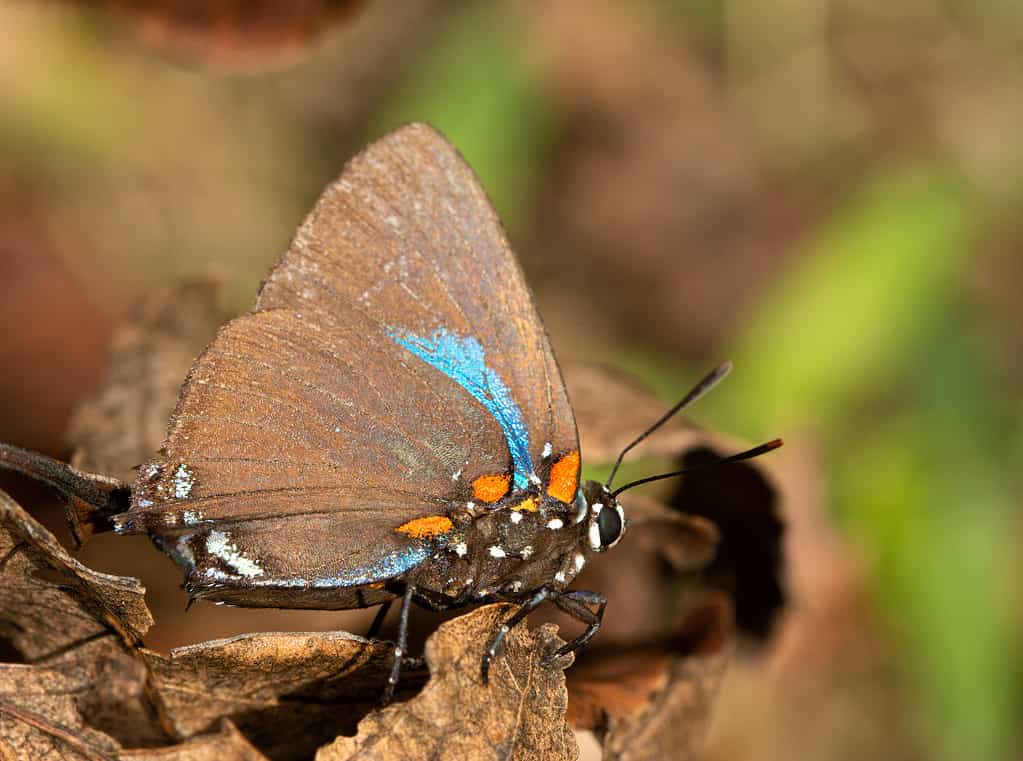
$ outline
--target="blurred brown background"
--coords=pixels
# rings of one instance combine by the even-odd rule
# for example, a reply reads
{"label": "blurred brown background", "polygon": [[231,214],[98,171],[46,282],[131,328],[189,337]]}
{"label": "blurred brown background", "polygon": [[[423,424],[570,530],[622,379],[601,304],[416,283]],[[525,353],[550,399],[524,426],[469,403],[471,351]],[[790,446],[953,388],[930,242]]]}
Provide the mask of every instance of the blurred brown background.
{"label": "blurred brown background", "polygon": [[[442,129],[476,167],[510,231],[561,359],[598,360],[633,370],[670,399],[708,367],[729,355],[738,368],[726,386],[692,413],[701,423],[751,440],[783,434],[789,445],[773,456],[786,487],[792,611],[765,650],[740,654],[724,687],[706,754],[707,759],[1000,759],[1021,757],[1020,558],[1023,439],[1020,201],[1023,194],[1023,8],[1009,0],[781,1],[502,2],[108,2],[96,3],[5,2],[0,12],[0,439],[64,457],[71,407],[99,385],[112,332],[146,293],[186,276],[217,276],[231,314],[248,307],[260,279],[322,189],[364,143],[406,120],[427,120]],[[147,643],[159,648],[255,629],[358,627],[360,614],[245,612],[202,606],[185,618],[177,570],[144,540],[99,538],[80,555],[96,568],[142,576],[158,622]],[[25,483],[3,481],[60,525],[58,513]]]}

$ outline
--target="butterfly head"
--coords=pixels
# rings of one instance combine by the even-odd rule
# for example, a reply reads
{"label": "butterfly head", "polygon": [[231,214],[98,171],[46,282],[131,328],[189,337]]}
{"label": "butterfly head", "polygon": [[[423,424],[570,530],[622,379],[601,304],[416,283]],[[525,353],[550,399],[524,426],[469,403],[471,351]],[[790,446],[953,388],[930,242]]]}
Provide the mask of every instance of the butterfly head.
{"label": "butterfly head", "polygon": [[582,530],[585,526],[586,545],[592,552],[602,552],[616,545],[625,533],[626,523],[623,509],[607,486],[596,481],[585,481],[577,492],[575,522]]}

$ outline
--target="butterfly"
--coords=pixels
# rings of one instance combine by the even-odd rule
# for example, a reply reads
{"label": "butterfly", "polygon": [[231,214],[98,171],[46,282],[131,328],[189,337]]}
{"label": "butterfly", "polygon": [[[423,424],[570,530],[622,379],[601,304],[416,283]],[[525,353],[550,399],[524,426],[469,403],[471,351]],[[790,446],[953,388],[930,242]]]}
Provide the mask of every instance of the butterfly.
{"label": "butterfly", "polygon": [[[145,533],[181,567],[190,598],[249,607],[346,609],[381,606],[370,633],[375,634],[391,602],[401,601],[400,624],[383,702],[391,699],[406,654],[409,611],[412,603],[438,610],[501,600],[519,605],[486,646],[480,673],[484,682],[509,630],[546,600],[585,624],[585,631],[549,656],[548,661],[583,647],[599,630],[607,600],[600,592],[568,589],[592,557],[617,545],[628,524],[617,494],[655,476],[612,490],[610,482],[580,481],[580,443],[569,399],[540,317],[500,223],[472,169],[440,133],[424,124],[409,124],[375,142],[349,162],[339,179],[328,187],[262,285],[252,309],[221,328],[187,375],[161,451],[141,466],[130,490],[130,508],[111,517],[118,533]],[[725,376],[727,364],[714,371],[618,457]],[[745,459],[777,445],[773,442],[725,460]]]}

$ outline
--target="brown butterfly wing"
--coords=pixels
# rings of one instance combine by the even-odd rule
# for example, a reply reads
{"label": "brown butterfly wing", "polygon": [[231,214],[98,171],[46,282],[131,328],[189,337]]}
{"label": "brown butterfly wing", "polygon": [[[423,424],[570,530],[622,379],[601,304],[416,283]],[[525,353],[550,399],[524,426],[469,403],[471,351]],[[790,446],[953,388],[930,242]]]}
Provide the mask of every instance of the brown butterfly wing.
{"label": "brown butterfly wing", "polygon": [[[264,284],[253,310],[224,327],[198,361],[186,382],[161,455],[140,468],[132,510],[117,521],[121,530],[146,531],[187,569],[194,594],[239,604],[295,607],[354,606],[379,601],[373,585],[411,569],[433,551],[430,542],[396,533],[395,528],[418,517],[443,513],[470,498],[475,476],[523,469],[511,450],[524,442],[509,435],[508,414],[529,434],[528,454],[541,468],[545,453],[577,450],[574,420],[544,332],[498,222],[470,169],[442,137],[426,126],[410,125],[374,144],[349,164],[339,181],[330,186]],[[440,330],[457,343],[468,341],[485,363],[485,395],[473,394],[441,360],[423,361],[402,338],[436,336]],[[506,390],[511,408],[494,407],[490,382]]]}

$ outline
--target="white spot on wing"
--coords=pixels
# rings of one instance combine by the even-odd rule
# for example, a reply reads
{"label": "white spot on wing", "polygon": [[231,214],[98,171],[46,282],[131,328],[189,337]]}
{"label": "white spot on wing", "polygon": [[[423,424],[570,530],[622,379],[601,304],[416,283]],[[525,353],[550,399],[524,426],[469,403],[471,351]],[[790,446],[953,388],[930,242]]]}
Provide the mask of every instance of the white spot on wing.
{"label": "white spot on wing", "polygon": [[546,442],[542,451],[542,458],[546,459],[551,456],[552,452],[552,445],[550,441]]}
{"label": "white spot on wing", "polygon": [[173,476],[174,496],[178,499],[187,499],[191,492],[194,482],[194,476],[186,463],[180,463]]}
{"label": "white spot on wing", "polygon": [[195,561],[189,542],[193,534],[186,534],[179,538],[176,544],[176,547],[178,555],[194,567]]}
{"label": "white spot on wing", "polygon": [[564,525],[563,521],[559,518],[554,518],[547,523],[547,528],[551,530],[556,530],[561,529]]}
{"label": "white spot on wing", "polygon": [[187,525],[195,525],[203,519],[202,513],[196,510],[187,510],[187,509],[182,512],[182,520]]}
{"label": "white spot on wing", "polygon": [[521,549],[521,555],[522,559],[528,559],[533,553],[533,548],[530,544],[526,546]]}
{"label": "white spot on wing", "polygon": [[454,481],[458,481],[461,476],[462,472],[462,469],[459,469],[452,474],[452,480]]}
{"label": "white spot on wing", "polygon": [[220,559],[239,574],[246,577],[253,577],[263,575],[264,571],[257,563],[243,556],[226,532],[214,530],[207,536],[206,545],[208,553]]}
{"label": "white spot on wing", "polygon": [[517,524],[521,522],[522,518],[522,513],[519,511],[511,511],[510,519],[513,524]]}
{"label": "white spot on wing", "polygon": [[496,545],[489,547],[489,553],[492,557],[497,558],[502,558],[506,557],[506,553],[504,549]]}
{"label": "white spot on wing", "polygon": [[455,544],[453,548],[456,554],[460,557],[464,557],[468,551],[467,546],[465,542],[460,542]]}

